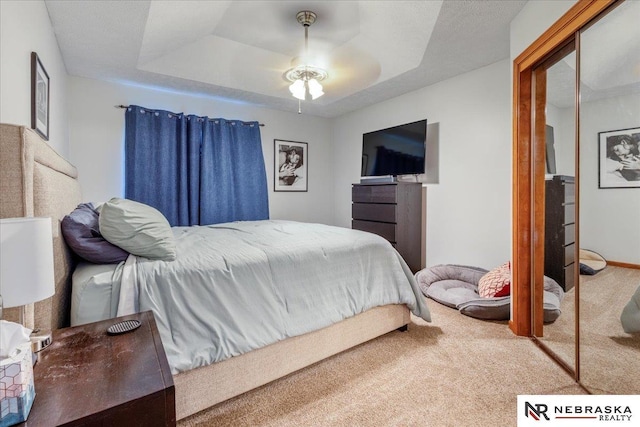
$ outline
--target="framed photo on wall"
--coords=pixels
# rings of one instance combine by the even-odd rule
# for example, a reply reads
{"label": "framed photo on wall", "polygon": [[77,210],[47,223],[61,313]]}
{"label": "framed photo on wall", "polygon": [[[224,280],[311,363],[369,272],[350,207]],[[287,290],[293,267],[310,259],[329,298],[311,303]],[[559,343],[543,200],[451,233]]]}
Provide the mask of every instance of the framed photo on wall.
{"label": "framed photo on wall", "polygon": [[45,140],[49,140],[49,109],[50,105],[49,100],[49,92],[50,83],[49,76],[36,53],[32,51],[31,56],[31,127],[42,136]]}
{"label": "framed photo on wall", "polygon": [[308,143],[274,139],[274,191],[304,192],[308,191]]}
{"label": "framed photo on wall", "polygon": [[612,188],[640,188],[640,127],[602,132],[599,133],[599,188],[603,189]]}

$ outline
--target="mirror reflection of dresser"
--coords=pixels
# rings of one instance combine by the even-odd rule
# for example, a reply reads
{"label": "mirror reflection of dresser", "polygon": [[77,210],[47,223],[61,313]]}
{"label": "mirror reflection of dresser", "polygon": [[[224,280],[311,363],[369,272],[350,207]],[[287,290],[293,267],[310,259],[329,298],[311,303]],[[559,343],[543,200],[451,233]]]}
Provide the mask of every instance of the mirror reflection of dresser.
{"label": "mirror reflection of dresser", "polygon": [[566,292],[572,289],[575,283],[575,276],[574,271],[576,259],[575,232],[575,181],[573,176],[556,175],[545,180],[545,266],[544,270],[545,275],[555,280]]}

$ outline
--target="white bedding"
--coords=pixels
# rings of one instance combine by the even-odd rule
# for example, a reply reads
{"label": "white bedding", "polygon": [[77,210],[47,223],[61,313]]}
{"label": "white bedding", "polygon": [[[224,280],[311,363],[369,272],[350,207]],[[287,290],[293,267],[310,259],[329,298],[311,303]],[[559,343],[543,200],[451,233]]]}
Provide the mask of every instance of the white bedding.
{"label": "white bedding", "polygon": [[125,263],[100,265],[81,261],[76,267],[72,277],[72,289],[71,312],[70,318],[71,326],[75,326],[116,317],[118,309],[122,269]]}
{"label": "white bedding", "polygon": [[178,257],[173,262],[153,261],[139,257],[130,257],[126,266],[120,265],[113,277],[129,279],[116,286],[121,307],[117,312],[120,316],[130,311],[153,310],[172,371],[176,373],[212,363],[291,337],[322,328],[377,306],[392,304],[406,304],[414,314],[428,321],[430,317],[426,304],[410,270],[390,244],[380,237],[366,232],[331,226],[284,221],[255,221],[230,223],[198,227],[173,227]]}

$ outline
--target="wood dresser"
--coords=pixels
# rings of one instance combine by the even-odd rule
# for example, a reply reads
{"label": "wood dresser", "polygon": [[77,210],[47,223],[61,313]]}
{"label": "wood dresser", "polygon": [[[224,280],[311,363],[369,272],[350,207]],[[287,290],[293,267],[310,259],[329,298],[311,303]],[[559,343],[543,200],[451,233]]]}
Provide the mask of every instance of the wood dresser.
{"label": "wood dresser", "polygon": [[422,269],[422,183],[414,183],[395,182],[391,183],[352,184],[352,228],[377,234],[388,240],[396,249],[414,273]]}
{"label": "wood dresser", "polygon": [[[27,427],[38,426],[176,426],[174,383],[153,315],[147,312],[54,331],[52,344],[40,352],[34,371],[35,390],[36,396],[27,421],[18,425]],[[107,335],[107,328],[117,322],[129,319],[139,320],[142,324],[136,330],[119,335]]]}
{"label": "wood dresser", "polygon": [[561,285],[565,291],[569,291],[574,285],[575,277],[574,270],[577,251],[575,245],[575,182],[572,176],[555,175],[551,180],[545,180],[545,275],[553,279]]}

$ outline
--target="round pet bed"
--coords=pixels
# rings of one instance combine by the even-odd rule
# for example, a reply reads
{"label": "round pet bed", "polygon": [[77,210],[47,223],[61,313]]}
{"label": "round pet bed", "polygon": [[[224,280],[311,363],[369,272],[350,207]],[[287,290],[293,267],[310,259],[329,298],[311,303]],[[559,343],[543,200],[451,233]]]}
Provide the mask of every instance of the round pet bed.
{"label": "round pet bed", "polygon": [[[489,271],[484,269],[476,267],[446,264],[423,269],[414,275],[424,295],[444,305],[458,309],[461,313],[475,318],[487,320],[508,320],[510,316],[510,296],[487,298],[481,297],[478,293],[478,284],[480,280]],[[561,313],[560,308],[560,303],[565,294],[562,288],[552,279],[544,277],[544,293],[543,302],[545,323],[550,323],[556,320]]]}
{"label": "round pet bed", "polygon": [[606,260],[599,254],[593,251],[585,249],[580,249],[579,252],[580,274],[587,275],[593,275],[605,268],[607,264]]}

